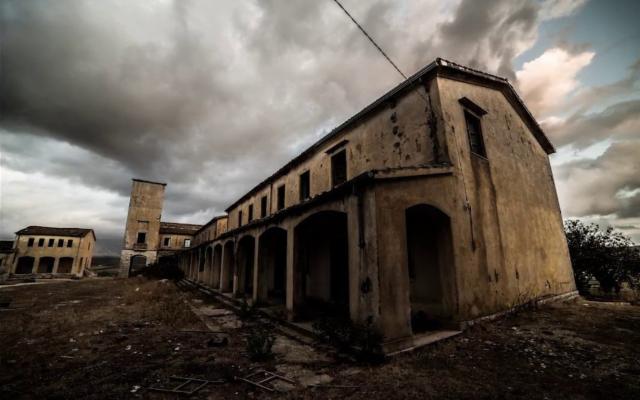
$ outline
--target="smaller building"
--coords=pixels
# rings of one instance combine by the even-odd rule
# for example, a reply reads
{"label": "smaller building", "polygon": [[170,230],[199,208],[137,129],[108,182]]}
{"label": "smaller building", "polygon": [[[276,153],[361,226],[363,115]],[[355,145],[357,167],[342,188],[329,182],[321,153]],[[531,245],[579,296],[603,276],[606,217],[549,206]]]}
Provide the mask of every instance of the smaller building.
{"label": "smaller building", "polygon": [[65,228],[30,226],[17,232],[13,248],[13,254],[10,273],[17,275],[36,274],[41,276],[72,275],[79,277],[83,275],[85,268],[91,266],[92,258],[96,240],[95,234],[92,229],[76,228]]}
{"label": "smaller building", "polygon": [[0,240],[0,282],[4,281],[8,275],[11,265],[13,252],[14,252],[13,246],[14,242],[9,240]]}
{"label": "smaller building", "polygon": [[160,237],[158,253],[158,257],[169,256],[173,255],[176,251],[191,247],[195,233],[202,227],[200,225],[166,222],[160,222],[160,226],[159,233]]}

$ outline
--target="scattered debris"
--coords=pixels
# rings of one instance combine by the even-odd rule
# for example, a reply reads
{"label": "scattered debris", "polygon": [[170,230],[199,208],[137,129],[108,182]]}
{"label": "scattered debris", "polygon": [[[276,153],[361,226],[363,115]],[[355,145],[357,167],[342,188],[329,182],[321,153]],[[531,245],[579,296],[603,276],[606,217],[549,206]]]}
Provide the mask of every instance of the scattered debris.
{"label": "scattered debris", "polygon": [[149,387],[148,389],[150,390],[168,393],[192,395],[204,387],[209,384],[222,384],[226,382],[222,380],[207,380],[196,378],[189,378],[185,377],[171,376],[170,378],[171,380],[180,381],[178,385],[171,388],[167,388]]}
{"label": "scattered debris", "polygon": [[269,371],[263,370],[258,370],[244,377],[236,377],[240,380],[246,382],[269,392],[273,392],[276,390],[273,385],[269,385],[272,381],[277,380],[283,381],[295,385],[296,382],[288,378],[274,373]]}

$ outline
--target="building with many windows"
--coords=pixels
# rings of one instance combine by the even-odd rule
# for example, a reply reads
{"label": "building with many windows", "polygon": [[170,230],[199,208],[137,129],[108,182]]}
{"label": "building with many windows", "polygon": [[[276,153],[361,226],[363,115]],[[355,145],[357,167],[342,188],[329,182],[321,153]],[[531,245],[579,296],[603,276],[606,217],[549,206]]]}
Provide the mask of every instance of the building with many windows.
{"label": "building with many windows", "polygon": [[77,228],[65,228],[30,226],[17,232],[12,251],[10,266],[11,264],[10,274],[17,275],[34,275],[38,277],[59,276],[72,276],[81,277],[85,269],[91,265],[96,239],[93,229]]}
{"label": "building with many windows", "polygon": [[554,148],[508,80],[438,59],[343,123],[226,208],[227,215],[215,219],[216,230],[202,229],[195,233],[193,246],[180,252],[180,265],[189,279],[217,290],[222,295],[247,300],[285,314],[292,323],[306,323],[325,316],[347,317],[356,322],[372,324],[384,334],[384,351],[393,352],[427,343],[434,328],[454,331],[474,320],[502,312],[522,302],[571,297],[577,294],[549,158]]}

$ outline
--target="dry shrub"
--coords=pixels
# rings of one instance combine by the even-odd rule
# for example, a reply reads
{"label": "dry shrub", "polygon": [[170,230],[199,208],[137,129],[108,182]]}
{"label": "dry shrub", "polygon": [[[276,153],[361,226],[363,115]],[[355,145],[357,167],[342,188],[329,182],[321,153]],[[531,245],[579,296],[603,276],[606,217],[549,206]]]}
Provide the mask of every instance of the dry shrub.
{"label": "dry shrub", "polygon": [[136,279],[130,289],[126,291],[123,298],[126,305],[139,305],[138,313],[142,319],[153,320],[172,327],[181,326],[198,321],[188,306],[184,297],[173,284],[166,281],[148,281],[140,279]]}

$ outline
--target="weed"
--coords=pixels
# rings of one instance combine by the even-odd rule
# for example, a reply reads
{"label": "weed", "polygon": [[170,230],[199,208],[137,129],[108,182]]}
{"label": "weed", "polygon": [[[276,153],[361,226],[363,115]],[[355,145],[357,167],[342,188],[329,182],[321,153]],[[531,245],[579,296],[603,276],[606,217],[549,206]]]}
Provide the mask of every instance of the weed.
{"label": "weed", "polygon": [[264,361],[272,359],[274,355],[272,351],[272,347],[275,340],[274,336],[269,331],[266,327],[258,327],[253,330],[247,339],[247,345],[246,349],[250,359],[253,361]]}

